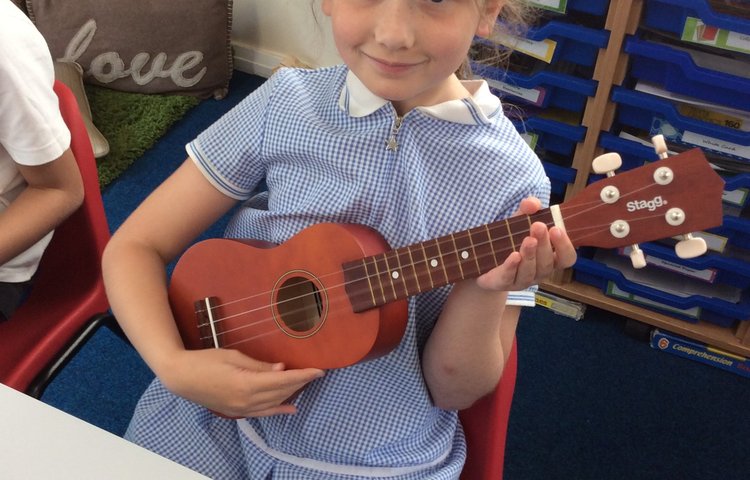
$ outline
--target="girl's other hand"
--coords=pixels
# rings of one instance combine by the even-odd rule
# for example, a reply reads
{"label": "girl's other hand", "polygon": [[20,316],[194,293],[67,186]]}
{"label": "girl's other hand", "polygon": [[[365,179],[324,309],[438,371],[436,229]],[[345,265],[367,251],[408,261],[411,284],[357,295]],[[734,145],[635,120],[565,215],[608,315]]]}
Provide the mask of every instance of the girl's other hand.
{"label": "girl's other hand", "polygon": [[[571,241],[563,230],[555,226],[548,230],[545,224],[536,221],[531,227],[529,236],[524,239],[518,251],[511,253],[503,264],[477,278],[477,283],[480,287],[491,290],[508,291],[515,291],[522,290],[539,283],[549,277],[555,270],[562,269],[572,266],[576,259],[576,251]],[[541,207],[540,201],[532,196],[522,201],[516,215],[530,215],[536,213]]]}
{"label": "girl's other hand", "polygon": [[185,350],[172,358],[169,368],[165,368],[166,375],[160,377],[165,386],[175,394],[206,407],[215,412],[233,418],[256,417],[296,413],[296,406],[284,402],[310,382],[324,375],[324,371],[314,368],[286,370],[283,364],[262,362],[249,357],[235,350],[221,349],[207,349],[203,350]]}

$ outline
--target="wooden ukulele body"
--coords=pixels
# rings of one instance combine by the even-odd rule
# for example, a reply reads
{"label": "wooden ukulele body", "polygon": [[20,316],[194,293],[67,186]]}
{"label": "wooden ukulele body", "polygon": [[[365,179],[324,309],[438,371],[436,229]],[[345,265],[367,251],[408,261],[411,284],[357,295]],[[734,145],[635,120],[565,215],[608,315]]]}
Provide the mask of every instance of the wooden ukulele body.
{"label": "wooden ukulele body", "polygon": [[[239,350],[251,357],[268,362],[283,362],[287,368],[312,367],[326,369],[343,367],[387,353],[400,342],[407,322],[407,301],[403,300],[358,313],[354,312],[345,290],[342,263],[386,251],[389,247],[383,238],[373,230],[360,225],[327,223],[311,226],[281,245],[237,239],[212,239],[201,242],[188,249],[175,267],[170,284],[169,295],[178,328],[187,348],[194,349],[218,347]],[[208,323],[207,306],[213,321],[213,329]]]}

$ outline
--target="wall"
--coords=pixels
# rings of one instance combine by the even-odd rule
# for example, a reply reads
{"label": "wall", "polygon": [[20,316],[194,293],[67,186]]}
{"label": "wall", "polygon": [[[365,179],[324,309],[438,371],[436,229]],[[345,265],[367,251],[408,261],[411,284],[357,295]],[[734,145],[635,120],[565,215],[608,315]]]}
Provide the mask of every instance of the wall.
{"label": "wall", "polygon": [[[340,63],[330,32],[330,26],[327,18],[319,10],[319,0],[234,0],[232,37],[235,59],[235,69],[268,77],[273,68],[288,57],[294,57],[311,66],[325,66]],[[312,10],[314,7],[317,12],[317,19]]]}

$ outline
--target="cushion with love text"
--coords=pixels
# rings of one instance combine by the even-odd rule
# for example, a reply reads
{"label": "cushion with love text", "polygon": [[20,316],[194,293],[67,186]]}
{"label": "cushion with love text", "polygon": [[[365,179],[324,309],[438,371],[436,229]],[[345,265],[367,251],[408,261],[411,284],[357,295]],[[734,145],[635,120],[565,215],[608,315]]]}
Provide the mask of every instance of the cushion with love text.
{"label": "cushion with love text", "polygon": [[76,62],[83,67],[85,82],[127,92],[195,95],[204,98],[210,97],[221,98],[226,95],[233,68],[230,41],[232,0],[207,0],[185,3],[168,0],[25,0],[28,13],[47,41],[54,59],[63,62]]}

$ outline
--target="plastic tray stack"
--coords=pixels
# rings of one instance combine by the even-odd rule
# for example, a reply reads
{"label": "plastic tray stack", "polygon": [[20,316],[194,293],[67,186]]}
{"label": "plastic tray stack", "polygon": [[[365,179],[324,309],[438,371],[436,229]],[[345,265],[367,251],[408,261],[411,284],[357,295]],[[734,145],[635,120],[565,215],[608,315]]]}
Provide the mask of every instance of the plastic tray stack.
{"label": "plastic tray stack", "polygon": [[514,46],[509,69],[497,68],[491,64],[476,62],[472,65],[474,74],[487,80],[491,87],[503,100],[507,112],[514,120],[514,124],[541,158],[552,184],[553,204],[561,201],[569,184],[574,183],[576,171],[572,166],[572,160],[577,144],[583,140],[587,130],[580,123],[588,101],[596,92],[597,82],[591,79],[599,50],[607,47],[609,33],[603,27],[609,6],[609,0],[540,0],[530,2],[543,10],[542,19],[528,31],[524,38],[506,38],[502,43]]}
{"label": "plastic tray stack", "polygon": [[607,295],[692,322],[704,321],[728,327],[750,318],[750,212],[747,202],[750,185],[750,6],[745,2],[711,2],[707,0],[648,0],[639,31],[625,41],[624,50],[630,57],[630,68],[624,84],[613,89],[611,99],[616,105],[615,123],[610,132],[600,135],[599,145],[605,150],[621,153],[624,170],[658,159],[646,139],[659,132],[667,138],[669,149],[677,152],[700,146],[726,180],[724,197],[725,213],[723,226],[697,234],[706,240],[709,250],[707,255],[691,260],[678,259],[669,241],[640,245],[647,257],[649,278],[634,274],[611,252],[584,251],[574,268],[576,280],[599,287]]}

